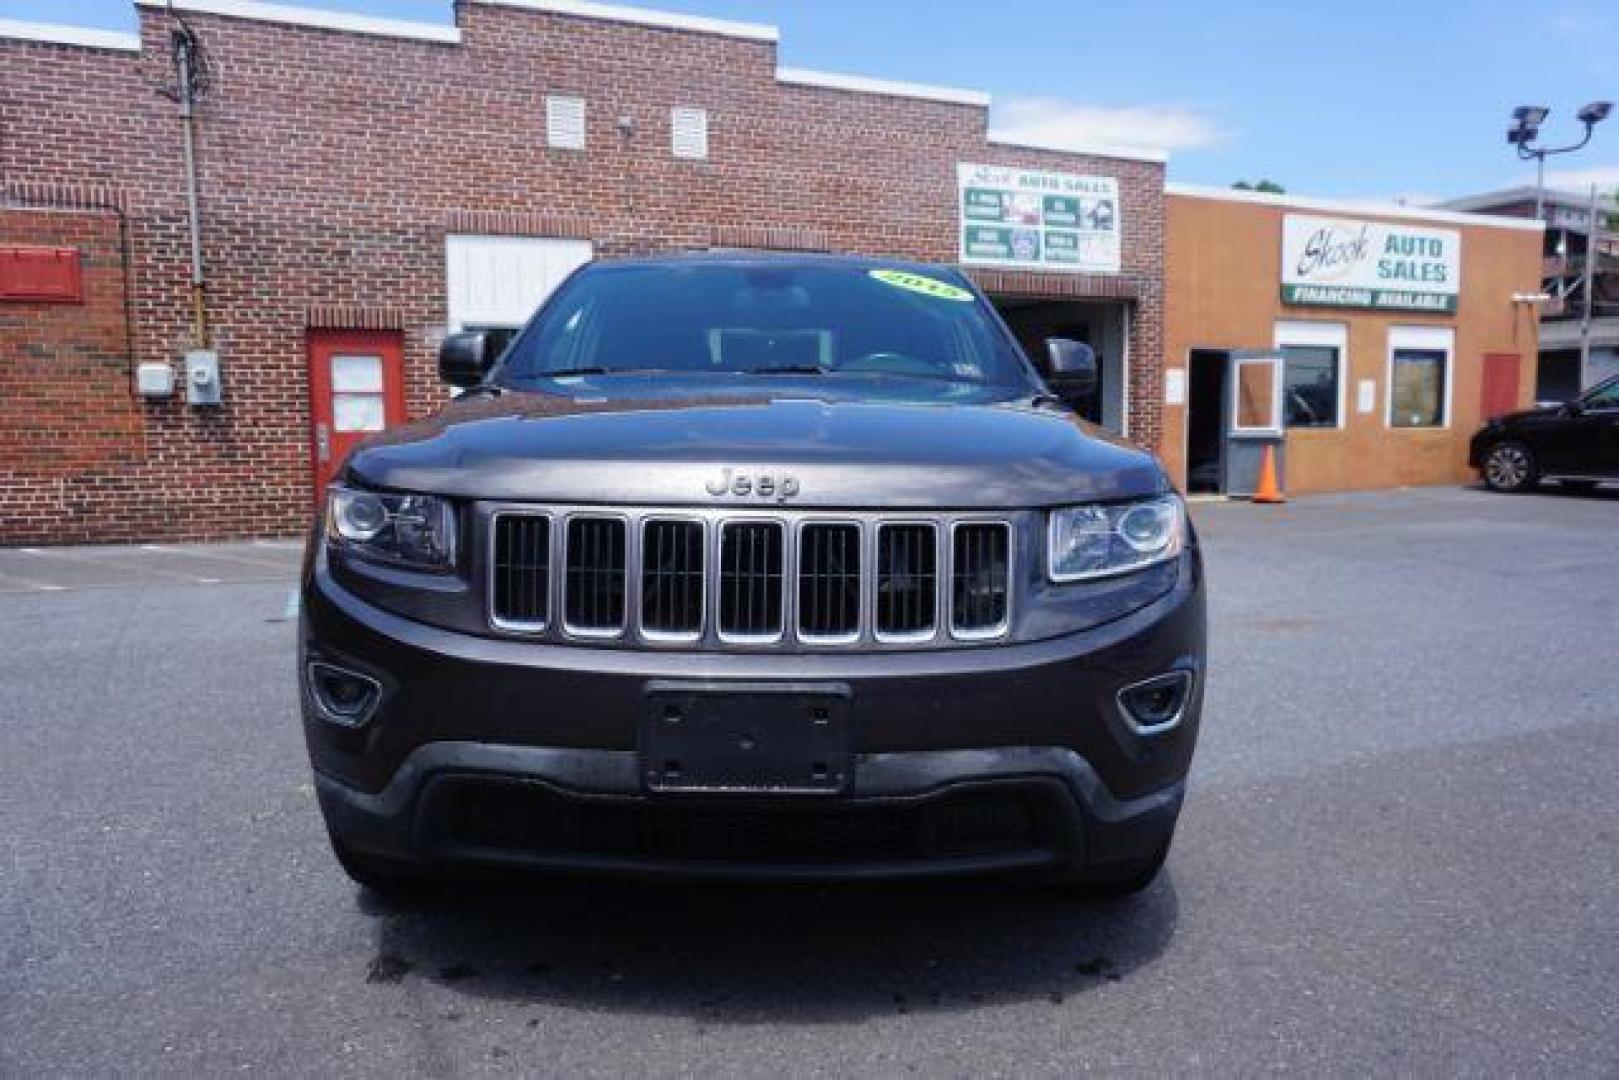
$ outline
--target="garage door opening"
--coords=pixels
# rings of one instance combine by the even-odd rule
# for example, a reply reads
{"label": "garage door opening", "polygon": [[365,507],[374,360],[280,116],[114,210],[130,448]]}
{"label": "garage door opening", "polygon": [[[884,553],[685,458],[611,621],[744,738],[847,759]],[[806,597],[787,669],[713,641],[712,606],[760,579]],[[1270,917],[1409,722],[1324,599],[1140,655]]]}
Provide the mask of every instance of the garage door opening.
{"label": "garage door opening", "polygon": [[1047,337],[1066,337],[1086,343],[1095,350],[1098,364],[1098,391],[1080,413],[1087,419],[1120,434],[1125,432],[1128,372],[1127,305],[1120,303],[994,297],[990,298],[1028,355],[1043,367]]}

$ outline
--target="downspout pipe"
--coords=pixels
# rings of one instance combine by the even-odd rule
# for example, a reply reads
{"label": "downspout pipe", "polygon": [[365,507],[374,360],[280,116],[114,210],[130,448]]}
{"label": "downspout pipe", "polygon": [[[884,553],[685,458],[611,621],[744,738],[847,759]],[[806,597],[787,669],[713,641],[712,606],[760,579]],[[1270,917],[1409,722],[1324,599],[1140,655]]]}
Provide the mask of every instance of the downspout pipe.
{"label": "downspout pipe", "polygon": [[178,79],[180,114],[182,123],[183,157],[187,202],[190,248],[190,266],[194,340],[200,348],[208,348],[211,343],[205,296],[206,287],[202,253],[198,182],[195,147],[195,95],[194,40],[188,28],[173,31],[175,65]]}

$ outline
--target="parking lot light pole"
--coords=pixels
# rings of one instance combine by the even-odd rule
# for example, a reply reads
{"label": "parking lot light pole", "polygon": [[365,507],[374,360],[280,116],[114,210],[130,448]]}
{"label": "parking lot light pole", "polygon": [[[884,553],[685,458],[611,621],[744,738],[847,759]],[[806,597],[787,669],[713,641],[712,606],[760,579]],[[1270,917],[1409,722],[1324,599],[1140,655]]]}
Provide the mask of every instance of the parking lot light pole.
{"label": "parking lot light pole", "polygon": [[1561,147],[1534,146],[1540,128],[1551,111],[1545,106],[1521,105],[1512,110],[1513,126],[1507,131],[1507,141],[1514,146],[1521,161],[1534,159],[1537,163],[1536,201],[1535,216],[1537,220],[1544,220],[1544,183],[1545,161],[1547,157],[1579,151],[1590,142],[1595,125],[1608,117],[1612,108],[1612,102],[1599,101],[1589,103],[1577,111],[1576,118],[1585,126],[1580,141]]}

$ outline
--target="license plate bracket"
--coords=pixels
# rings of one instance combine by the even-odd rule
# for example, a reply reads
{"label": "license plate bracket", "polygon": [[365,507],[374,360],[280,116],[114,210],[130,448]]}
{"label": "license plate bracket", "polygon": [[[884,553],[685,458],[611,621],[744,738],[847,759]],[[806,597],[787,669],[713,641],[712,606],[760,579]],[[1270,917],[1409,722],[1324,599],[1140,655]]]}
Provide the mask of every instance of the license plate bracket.
{"label": "license plate bracket", "polygon": [[653,683],[647,690],[648,710],[641,729],[640,752],[643,782],[653,792],[772,794],[836,794],[847,790],[852,779],[849,721],[850,693],[842,684],[719,684]]}

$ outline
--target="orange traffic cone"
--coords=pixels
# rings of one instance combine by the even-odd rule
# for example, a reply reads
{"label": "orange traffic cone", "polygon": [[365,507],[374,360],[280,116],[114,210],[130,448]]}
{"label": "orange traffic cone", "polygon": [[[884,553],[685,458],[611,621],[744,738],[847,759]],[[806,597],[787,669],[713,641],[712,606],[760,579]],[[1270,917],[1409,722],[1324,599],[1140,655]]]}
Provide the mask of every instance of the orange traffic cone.
{"label": "orange traffic cone", "polygon": [[1252,503],[1267,504],[1280,504],[1286,501],[1278,484],[1275,464],[1274,447],[1267,442],[1263,450],[1258,487],[1251,499]]}

